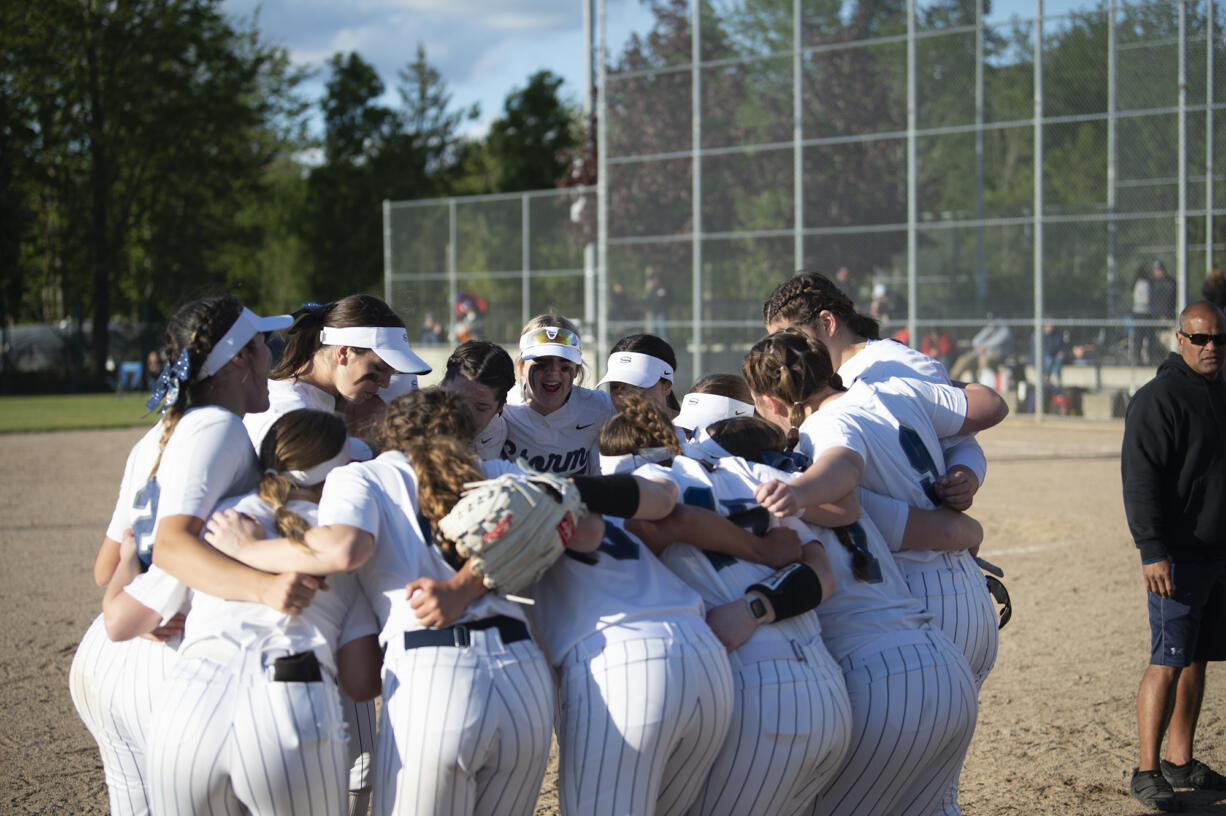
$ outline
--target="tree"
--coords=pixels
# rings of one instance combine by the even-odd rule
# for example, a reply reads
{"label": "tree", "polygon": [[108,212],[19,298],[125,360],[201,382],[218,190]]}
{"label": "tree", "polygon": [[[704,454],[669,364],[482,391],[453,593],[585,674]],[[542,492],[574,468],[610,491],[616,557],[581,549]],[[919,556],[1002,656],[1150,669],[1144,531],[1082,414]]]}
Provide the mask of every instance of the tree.
{"label": "tree", "polygon": [[[229,241],[250,242],[253,236],[235,233],[229,220],[243,198],[257,192],[259,173],[276,151],[259,133],[277,108],[275,100],[296,82],[278,50],[261,44],[254,30],[239,30],[220,12],[221,0],[193,0],[78,3],[71,0],[48,0],[38,3],[4,5],[0,26],[0,70],[11,97],[22,100],[17,127],[28,134],[18,159],[19,183],[35,213],[34,223],[22,234],[18,274],[24,281],[19,317],[46,320],[68,318],[78,324],[92,317],[93,378],[104,380],[111,313],[142,311],[140,300],[162,311],[206,281],[224,280],[213,265],[221,248]],[[55,297],[30,298],[34,290],[57,293]]]}
{"label": "tree", "polygon": [[530,76],[526,87],[512,91],[505,101],[503,116],[492,122],[487,140],[488,150],[494,167],[496,191],[503,192],[542,189],[555,186],[569,169],[571,154],[577,147],[575,114],[563,103],[557,93],[564,80],[545,69]]}

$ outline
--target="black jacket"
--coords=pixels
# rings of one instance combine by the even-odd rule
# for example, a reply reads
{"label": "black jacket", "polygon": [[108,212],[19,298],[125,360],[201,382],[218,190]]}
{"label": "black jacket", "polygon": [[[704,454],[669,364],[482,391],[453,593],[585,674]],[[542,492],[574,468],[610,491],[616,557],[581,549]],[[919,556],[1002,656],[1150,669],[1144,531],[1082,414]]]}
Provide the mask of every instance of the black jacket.
{"label": "black jacket", "polygon": [[1121,459],[1124,504],[1130,531],[1145,563],[1165,558],[1182,561],[1226,558],[1226,384],[1221,375],[1211,382],[1191,369],[1177,353],[1171,353],[1159,367],[1156,377],[1138,391],[1127,407]]}

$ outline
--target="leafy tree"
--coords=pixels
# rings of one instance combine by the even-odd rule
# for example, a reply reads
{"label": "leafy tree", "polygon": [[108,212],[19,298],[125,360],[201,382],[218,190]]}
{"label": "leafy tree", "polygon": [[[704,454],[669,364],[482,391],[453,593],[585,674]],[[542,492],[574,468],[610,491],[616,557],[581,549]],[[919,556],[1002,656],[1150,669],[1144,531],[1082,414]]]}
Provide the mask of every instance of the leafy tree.
{"label": "leafy tree", "polygon": [[255,31],[238,29],[222,14],[220,0],[178,0],[174,2],[81,3],[70,0],[48,0],[40,3],[4,3],[0,19],[0,68],[9,98],[21,100],[15,130],[28,136],[18,140],[18,185],[34,213],[34,222],[22,234],[17,274],[21,295],[13,310],[17,319],[92,319],[93,378],[104,379],[111,313],[165,312],[189,291],[226,278],[215,266],[220,249],[232,242],[250,244],[254,236],[234,232],[230,217],[246,196],[257,194],[259,173],[276,151],[260,133],[278,108],[275,99],[295,84],[279,51],[261,44]]}
{"label": "leafy tree", "polygon": [[494,168],[496,191],[501,192],[541,189],[555,186],[569,169],[571,153],[577,146],[575,116],[557,95],[563,80],[546,69],[531,75],[525,88],[513,90],[505,101],[503,116],[493,122],[487,139],[488,151]]}

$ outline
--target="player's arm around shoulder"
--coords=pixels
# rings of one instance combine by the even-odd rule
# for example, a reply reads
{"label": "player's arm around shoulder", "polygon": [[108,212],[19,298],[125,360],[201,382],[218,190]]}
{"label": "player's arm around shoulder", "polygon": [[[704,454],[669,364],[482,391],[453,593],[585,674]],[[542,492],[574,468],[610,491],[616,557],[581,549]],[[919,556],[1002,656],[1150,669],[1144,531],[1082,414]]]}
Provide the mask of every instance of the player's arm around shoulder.
{"label": "player's arm around shoulder", "polygon": [[1007,403],[995,390],[977,383],[969,383],[964,388],[967,403],[966,416],[960,434],[974,433],[995,426],[1005,419],[1009,412]]}
{"label": "player's arm around shoulder", "polygon": [[153,631],[161,621],[161,615],[156,611],[142,604],[124,590],[141,572],[141,565],[136,553],[135,540],[130,530],[125,532],[124,539],[118,546],[117,563],[107,584],[102,603],[105,629],[110,640],[118,642],[128,640]]}

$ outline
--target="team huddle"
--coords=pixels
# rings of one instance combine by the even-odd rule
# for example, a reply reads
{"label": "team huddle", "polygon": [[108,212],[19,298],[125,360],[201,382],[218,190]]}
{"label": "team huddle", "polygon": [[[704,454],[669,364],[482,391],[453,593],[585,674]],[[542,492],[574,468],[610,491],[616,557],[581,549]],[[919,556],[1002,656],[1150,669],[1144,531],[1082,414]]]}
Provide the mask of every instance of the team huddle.
{"label": "team huddle", "polygon": [[[762,309],[766,331],[736,372],[708,374],[679,400],[673,390],[676,354],[664,339],[643,333],[622,338],[612,349],[600,390],[584,388],[580,334],[565,317],[545,313],[522,328],[516,359],[494,343],[471,340],[453,350],[441,386],[417,389],[416,376],[430,369],[409,347],[403,321],[380,299],[360,295],[263,318],[224,295],[187,303],[168,321],[163,371],[148,405],[163,417],[131,450],[93,573],[105,596],[69,671],[72,701],[100,748],[112,814],[532,814],[556,736],[560,810],[566,814],[958,814],[958,778],[976,721],[978,691],[995,661],[999,617],[977,555],[983,528],[967,513],[987,467],[973,434],[1003,420],[1007,406],[991,388],[952,384],[940,363],[889,339],[827,277],[804,272],[776,286]],[[559,510],[543,528],[507,510],[475,527],[501,488]],[[485,561],[476,551],[505,535],[549,546]],[[284,329],[285,350],[274,368],[266,338]]]}

